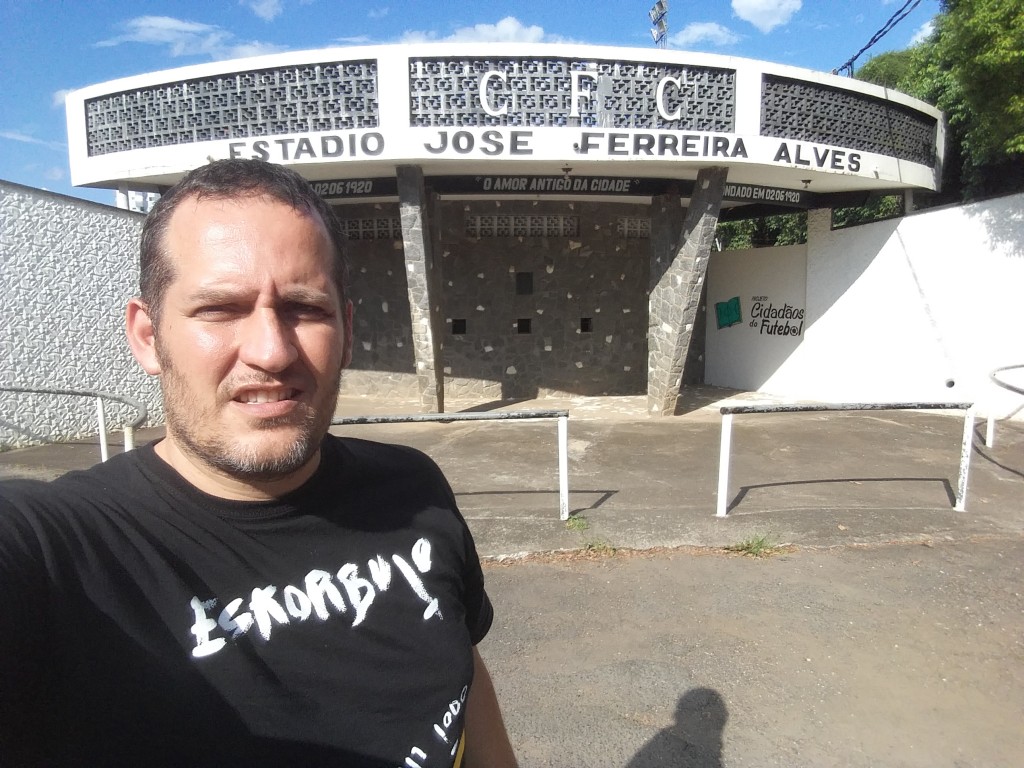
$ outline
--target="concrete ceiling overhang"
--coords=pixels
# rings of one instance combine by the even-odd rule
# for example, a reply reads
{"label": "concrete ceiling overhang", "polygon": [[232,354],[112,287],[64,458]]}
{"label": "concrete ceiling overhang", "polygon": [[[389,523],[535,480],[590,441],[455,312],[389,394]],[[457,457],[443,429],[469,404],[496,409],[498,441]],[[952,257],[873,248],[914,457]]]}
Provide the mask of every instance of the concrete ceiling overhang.
{"label": "concrete ceiling overhang", "polygon": [[941,112],[904,94],[846,78],[759,61],[677,51],[579,46],[465,44],[461,45],[404,45],[324,49],[234,60],[150,73],[84,88],[66,97],[72,183],[83,186],[160,191],[189,170],[215,158],[255,157],[295,167],[337,202],[393,199],[396,168],[416,164],[438,194],[452,198],[580,199],[590,197],[634,201],[672,190],[686,197],[702,167],[728,166],[727,206],[816,207],[834,199],[853,200],[878,190],[937,189],[942,167],[944,132]]}

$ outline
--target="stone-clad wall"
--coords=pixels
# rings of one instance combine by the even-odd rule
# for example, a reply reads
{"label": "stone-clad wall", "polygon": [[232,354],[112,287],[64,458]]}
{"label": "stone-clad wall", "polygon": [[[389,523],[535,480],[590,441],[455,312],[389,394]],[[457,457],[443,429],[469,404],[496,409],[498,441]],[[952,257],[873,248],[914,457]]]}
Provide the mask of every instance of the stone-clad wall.
{"label": "stone-clad wall", "polygon": [[[643,394],[646,386],[647,352],[647,288],[649,268],[649,239],[621,235],[616,221],[622,216],[647,221],[648,206],[558,202],[441,202],[431,223],[442,280],[444,366],[446,398],[484,400],[566,394]],[[356,319],[353,363],[345,378],[345,391],[390,394],[415,398],[415,367],[400,238],[349,240]],[[539,214],[578,217],[578,234],[551,236],[467,232],[467,221],[479,215],[535,216]],[[398,217],[396,205],[340,206],[342,220]],[[532,294],[517,294],[517,273],[531,273]],[[520,333],[520,320],[530,320],[530,333]],[[463,333],[452,333],[460,320],[466,325]],[[580,327],[582,318],[590,319],[590,331]]]}
{"label": "stone-clad wall", "polygon": [[[445,396],[459,400],[485,400],[562,394],[643,394],[646,384],[649,239],[620,234],[617,219],[631,216],[633,231],[650,216],[647,206],[559,202],[441,202],[430,224],[442,275]],[[137,241],[144,216],[8,183],[0,183],[2,266],[0,273],[0,385],[110,391],[142,400],[150,410],[149,424],[163,423],[158,383],[143,373],[130,354],[123,332],[124,305],[137,289]],[[355,312],[353,361],[342,382],[345,393],[415,399],[418,392],[398,206],[394,203],[341,206],[338,214],[350,229],[360,231],[348,244]],[[76,437],[96,432],[94,400],[83,398],[0,393],[0,448]],[[578,217],[578,234],[552,236],[467,233],[467,218],[494,214],[535,216],[539,214]],[[108,424],[112,431],[134,416],[129,407],[109,403]],[[531,273],[533,293],[517,295],[517,273]],[[455,320],[465,321],[465,333],[452,334]],[[519,333],[520,320],[530,320],[530,333]],[[590,330],[581,329],[581,318],[589,318]]]}
{"label": "stone-clad wall", "polygon": [[[479,400],[559,394],[641,394],[645,388],[647,358],[646,324],[649,240],[617,233],[618,217],[647,220],[647,206],[557,202],[540,204],[509,202],[439,202],[432,227],[443,287],[445,393],[450,398]],[[150,410],[149,424],[163,423],[158,383],[143,373],[132,358],[123,333],[124,305],[137,289],[137,240],[144,216],[16,185],[0,183],[3,270],[0,274],[0,385],[110,391],[142,400]],[[344,378],[343,391],[378,397],[416,398],[415,363],[397,204],[340,206],[339,215],[351,227],[358,220],[361,234],[347,242],[355,307],[353,363]],[[96,433],[94,400],[84,398],[0,393],[0,447],[11,447]],[[466,233],[467,217],[496,213],[515,215],[560,214],[579,217],[578,236],[478,236]],[[129,407],[108,403],[109,429],[119,428],[134,415]],[[533,294],[516,295],[517,272],[532,273]],[[452,319],[465,320],[465,334],[452,334]],[[530,319],[530,333],[518,333],[520,319]],[[581,318],[590,318],[590,331],[580,329]]]}
{"label": "stone-clad wall", "polygon": [[[581,395],[638,394],[645,391],[647,358],[647,296],[649,240],[626,238],[616,231],[616,218],[621,216],[648,217],[648,207],[559,202],[537,205],[524,201],[451,203],[441,207],[440,252],[445,290],[445,349],[446,389],[453,397],[478,399],[525,398],[564,393]],[[466,232],[467,215],[534,215],[541,214],[579,216],[578,236],[475,236]],[[517,295],[517,273],[531,273],[533,294]],[[465,334],[452,334],[454,320],[465,320]],[[529,333],[518,333],[520,320],[529,320]],[[581,328],[581,319],[590,319],[590,331]]]}
{"label": "stone-clad wall", "polygon": [[336,209],[341,222],[355,230],[355,221],[360,225],[360,239],[348,239],[346,250],[350,265],[351,296],[354,306],[354,339],[352,363],[343,376],[342,392],[353,394],[366,394],[382,397],[416,398],[415,364],[398,207],[397,203],[343,206]]}
{"label": "stone-clad wall", "polygon": [[[143,215],[0,181],[0,387],[11,386],[105,391],[142,400],[151,411],[150,424],[163,422],[158,385],[135,364],[124,336],[124,304],[137,290],[137,244]],[[44,441],[68,439],[97,432],[95,400],[88,398],[0,393],[0,449]],[[107,402],[107,429],[115,429],[134,418],[133,408]]]}

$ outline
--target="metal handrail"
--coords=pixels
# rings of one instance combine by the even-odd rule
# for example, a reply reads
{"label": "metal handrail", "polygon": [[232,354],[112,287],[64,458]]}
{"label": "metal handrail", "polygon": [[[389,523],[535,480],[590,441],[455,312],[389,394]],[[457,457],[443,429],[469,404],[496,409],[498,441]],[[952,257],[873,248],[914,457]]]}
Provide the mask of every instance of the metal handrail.
{"label": "metal handrail", "polygon": [[39,388],[4,386],[0,386],[0,392],[6,392],[91,397],[96,398],[98,429],[100,437],[101,461],[106,461],[109,455],[107,439],[105,410],[103,400],[108,399],[128,405],[135,408],[137,412],[136,418],[131,423],[124,425],[125,445],[125,451],[134,449],[134,430],[142,426],[148,417],[148,410],[145,404],[131,397],[99,391],[50,388]]}
{"label": "metal handrail", "polygon": [[974,422],[974,404],[967,402],[899,402],[875,403],[831,403],[725,406],[720,408],[722,419],[716,517],[722,518],[728,516],[728,504],[729,460],[731,448],[732,417],[737,414],[755,414],[842,411],[906,410],[961,410],[965,412],[963,435],[961,446],[957,491],[954,507],[954,511],[965,511],[968,478]]}
{"label": "metal handrail", "polygon": [[568,520],[569,516],[568,458],[567,441],[569,411],[565,410],[527,410],[517,411],[463,412],[345,417],[337,417],[332,420],[331,425],[349,425],[434,422],[441,423],[449,423],[457,421],[557,419],[559,495],[559,516],[562,521]]}
{"label": "metal handrail", "polygon": [[[999,367],[992,370],[989,375],[990,379],[998,386],[1017,394],[1024,395],[1024,389],[1015,386],[1000,380],[997,375],[1007,371],[1024,369],[1024,364],[1011,365]],[[990,407],[987,419],[985,445],[990,448],[994,446],[994,429],[996,418]]]}
{"label": "metal handrail", "polygon": [[1019,364],[1017,365],[1004,366],[995,369],[990,373],[990,377],[994,383],[1001,387],[1018,394],[1024,395],[1024,389],[1015,386],[999,380],[996,374],[1012,370],[1024,369],[1024,364]]}

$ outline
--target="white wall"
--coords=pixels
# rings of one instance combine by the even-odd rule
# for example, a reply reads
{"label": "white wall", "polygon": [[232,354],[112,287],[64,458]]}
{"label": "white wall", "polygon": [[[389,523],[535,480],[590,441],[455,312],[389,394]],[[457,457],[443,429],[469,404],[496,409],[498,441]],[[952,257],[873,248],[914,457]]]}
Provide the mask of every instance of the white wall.
{"label": "white wall", "polygon": [[[780,248],[722,252],[714,255],[709,263],[707,308],[705,381],[709,384],[749,390],[773,387],[772,378],[799,345],[807,326],[805,314],[807,258],[806,247],[802,245]],[[741,323],[719,328],[716,304],[739,298]],[[779,324],[798,331],[798,335],[779,335]],[[790,318],[766,317],[778,310]]]}
{"label": "white wall", "polygon": [[[1021,407],[1024,399],[990,383],[989,372],[999,366],[1024,364],[1024,332],[1020,309],[1024,295],[1024,194],[921,213],[895,220],[831,232],[828,211],[810,212],[806,264],[807,324],[801,341],[786,357],[779,346],[779,366],[769,373],[740,341],[725,344],[711,314],[708,319],[707,382],[742,389],[760,380],[757,390],[787,398],[825,401],[958,400],[978,402],[980,412],[1006,417]],[[714,254],[709,267],[709,313],[714,313],[714,297],[749,289],[761,279],[769,284],[792,269],[791,249],[765,249],[737,254]],[[749,276],[735,266],[743,257]],[[1020,386],[1024,376],[1007,378]]]}

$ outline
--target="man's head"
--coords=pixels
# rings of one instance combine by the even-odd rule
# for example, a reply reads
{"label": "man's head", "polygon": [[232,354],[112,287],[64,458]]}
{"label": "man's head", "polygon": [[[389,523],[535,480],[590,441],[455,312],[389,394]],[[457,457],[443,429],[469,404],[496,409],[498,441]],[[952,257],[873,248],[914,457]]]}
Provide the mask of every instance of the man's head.
{"label": "man's head", "polygon": [[297,487],[316,470],[320,443],[334,413],[342,367],[349,361],[351,346],[351,304],[345,297],[345,273],[337,224],[329,209],[296,173],[260,161],[219,161],[189,174],[159,202],[143,228],[141,297],[128,303],[127,328],[132,351],[146,372],[160,376],[167,420],[167,439],[157,446],[157,452],[199,488],[221,496],[244,498],[275,496]]}
{"label": "man's head", "polygon": [[165,239],[170,220],[183,200],[234,200],[260,196],[276,200],[298,210],[306,210],[320,216],[334,248],[334,278],[339,297],[344,305],[348,291],[348,266],[345,258],[343,234],[334,212],[300,175],[287,168],[257,160],[234,159],[213,161],[188,173],[158,200],[144,222],[140,245],[140,274],[139,295],[154,320],[158,321],[166,288],[174,277],[174,266],[167,257]]}

